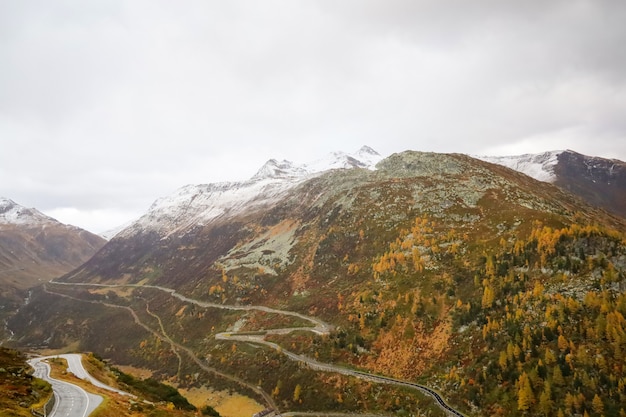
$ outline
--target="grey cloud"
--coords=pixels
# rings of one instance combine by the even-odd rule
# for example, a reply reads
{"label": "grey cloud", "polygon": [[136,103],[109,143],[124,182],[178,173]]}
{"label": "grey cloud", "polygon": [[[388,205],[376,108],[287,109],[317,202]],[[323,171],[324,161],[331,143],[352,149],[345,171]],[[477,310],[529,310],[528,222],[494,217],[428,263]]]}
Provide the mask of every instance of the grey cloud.
{"label": "grey cloud", "polygon": [[305,162],[336,150],[353,150],[366,143],[384,154],[410,149],[450,152],[537,152],[566,147],[582,152],[626,159],[626,146],[623,110],[626,106],[626,24],[626,3],[617,1],[387,1],[362,0],[297,2],[272,0],[218,2],[188,1],[183,4],[159,1],[42,2],[0,2],[0,194],[41,208],[72,207],[88,210],[123,208],[129,212],[145,210],[153,200],[184,184],[248,178],[271,156]]}

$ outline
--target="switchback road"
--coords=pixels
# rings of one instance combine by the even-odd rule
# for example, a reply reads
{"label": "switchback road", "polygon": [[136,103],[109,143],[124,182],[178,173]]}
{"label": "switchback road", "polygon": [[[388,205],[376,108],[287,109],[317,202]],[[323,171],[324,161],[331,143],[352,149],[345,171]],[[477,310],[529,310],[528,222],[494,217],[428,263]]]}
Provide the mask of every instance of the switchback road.
{"label": "switchback road", "polygon": [[34,375],[47,381],[52,385],[53,391],[55,398],[55,404],[51,412],[48,417],[87,417],[94,411],[103,400],[101,396],[89,393],[80,387],[71,383],[55,379],[50,376],[51,368],[44,360],[51,357],[29,359],[28,363],[35,369]]}
{"label": "switchback road", "polygon": [[[454,417],[465,417],[462,413],[450,406],[437,391],[424,385],[409,381],[405,381],[360,371],[332,364],[319,362],[311,358],[288,351],[276,344],[265,340],[265,336],[269,334],[283,334],[298,330],[310,331],[319,335],[326,335],[330,333],[332,326],[315,317],[311,317],[295,312],[275,309],[263,306],[245,305],[228,305],[206,302],[189,298],[178,293],[173,289],[152,285],[118,284],[109,285],[105,284],[71,283],[64,283],[51,281],[51,283],[72,286],[119,287],[151,288],[168,293],[181,301],[197,305],[201,307],[234,310],[254,310],[300,318],[313,324],[313,327],[306,327],[275,329],[261,331],[257,334],[230,332],[224,332],[216,335],[216,339],[255,343],[267,346],[285,354],[289,359],[307,364],[310,368],[325,372],[334,372],[374,382],[407,387],[417,390],[433,398],[438,406],[447,414]],[[182,346],[177,345],[180,349]]]}

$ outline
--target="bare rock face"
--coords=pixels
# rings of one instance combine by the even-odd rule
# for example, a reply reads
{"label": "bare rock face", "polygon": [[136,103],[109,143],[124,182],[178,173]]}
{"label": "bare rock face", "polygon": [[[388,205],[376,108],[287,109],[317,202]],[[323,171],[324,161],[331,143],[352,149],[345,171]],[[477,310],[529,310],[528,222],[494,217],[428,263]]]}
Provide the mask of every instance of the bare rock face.
{"label": "bare rock face", "polygon": [[582,198],[589,203],[603,208],[626,219],[626,165],[623,161],[587,156],[571,151],[564,151],[558,157],[558,162],[554,169],[556,176],[554,184]]}

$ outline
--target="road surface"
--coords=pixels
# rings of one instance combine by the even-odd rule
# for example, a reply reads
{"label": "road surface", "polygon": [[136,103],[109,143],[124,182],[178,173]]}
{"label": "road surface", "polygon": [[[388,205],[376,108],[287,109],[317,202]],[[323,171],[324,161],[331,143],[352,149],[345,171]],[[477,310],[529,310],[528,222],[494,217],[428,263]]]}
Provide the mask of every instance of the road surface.
{"label": "road surface", "polygon": [[88,393],[79,386],[63,381],[55,379],[50,376],[50,366],[45,362],[42,361],[48,358],[33,358],[27,362],[35,369],[34,376],[38,377],[47,381],[52,385],[54,395],[56,400],[53,408],[48,417],[87,417],[97,408],[102,401],[102,397],[97,395]]}
{"label": "road surface", "polygon": [[86,371],[82,364],[82,354],[63,354],[54,357],[62,358],[66,360],[68,364],[68,370],[72,373],[77,377],[81,379],[86,380],[90,382],[95,386],[104,389],[123,395],[127,395],[131,396],[133,395],[124,391],[114,388],[103,383],[95,378]]}

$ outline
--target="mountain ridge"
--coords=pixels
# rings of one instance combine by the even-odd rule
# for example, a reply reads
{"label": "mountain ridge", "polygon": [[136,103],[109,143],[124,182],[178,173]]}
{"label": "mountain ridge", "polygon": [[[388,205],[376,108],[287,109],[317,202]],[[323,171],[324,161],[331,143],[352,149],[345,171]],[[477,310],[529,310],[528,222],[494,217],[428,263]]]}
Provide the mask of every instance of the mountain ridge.
{"label": "mountain ridge", "polygon": [[[354,153],[334,152],[321,159],[309,163],[299,164],[286,160],[269,159],[249,180],[202,184],[192,184],[186,185],[166,196],[156,199],[145,214],[137,219],[103,234],[108,241],[120,233],[128,234],[152,227],[162,233],[164,228],[158,225],[168,219],[173,224],[177,224],[176,219],[195,213],[192,221],[202,224],[248,205],[257,205],[270,204],[282,195],[286,190],[300,182],[333,169],[348,169],[355,168],[376,169],[376,164],[384,158],[369,146],[364,146]],[[590,202],[605,208],[614,213],[626,218],[626,176],[619,177],[620,187],[619,195],[598,197],[587,190],[581,190],[580,182],[582,177],[580,170],[570,174],[571,178],[559,173],[565,171],[558,162],[563,159],[563,155],[581,155],[585,161],[612,161],[619,166],[625,166],[622,161],[582,155],[570,150],[564,151],[549,151],[537,154],[528,154],[509,156],[468,156],[507,167],[543,182],[554,183]],[[172,213],[177,206],[182,213]]]}
{"label": "mountain ridge", "polygon": [[144,230],[154,230],[162,234],[174,233],[193,224],[202,225],[221,216],[234,215],[241,211],[274,203],[283,196],[285,192],[300,183],[330,170],[356,168],[375,169],[375,165],[382,157],[370,147],[364,146],[354,153],[334,152],[323,158],[308,164],[299,165],[289,161],[270,159],[248,180],[242,181],[183,186],[170,195],[158,199],[152,204],[147,213],[127,227],[119,232],[115,236],[126,236]]}

